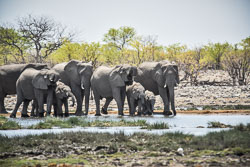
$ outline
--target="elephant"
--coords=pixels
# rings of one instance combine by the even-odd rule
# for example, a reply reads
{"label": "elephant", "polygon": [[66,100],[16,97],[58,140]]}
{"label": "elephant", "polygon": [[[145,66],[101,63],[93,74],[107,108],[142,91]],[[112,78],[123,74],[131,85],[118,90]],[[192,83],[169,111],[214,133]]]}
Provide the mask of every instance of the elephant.
{"label": "elephant", "polygon": [[145,93],[145,105],[142,107],[144,107],[143,110],[143,114],[146,115],[152,115],[154,111],[154,106],[156,99],[155,101],[155,97],[154,94],[150,91],[146,90]]}
{"label": "elephant", "polygon": [[4,99],[7,95],[11,95],[16,94],[16,82],[19,77],[24,70],[28,68],[33,68],[39,70],[46,68],[48,66],[45,64],[35,64],[29,63],[31,64],[18,64],[6,65],[0,66],[0,113],[7,113],[7,112],[4,106]]}
{"label": "elephant", "polygon": [[57,116],[63,116],[62,107],[62,105],[64,105],[65,111],[65,117],[68,117],[69,116],[68,103],[68,98],[70,97],[72,98],[72,102],[73,102],[71,106],[74,106],[75,101],[73,93],[71,91],[70,87],[66,85],[60,81],[58,81],[57,84],[57,86],[55,90],[55,95],[57,107],[57,109],[58,110],[54,111],[54,115]]}
{"label": "elephant", "polygon": [[[65,112],[64,116],[67,117],[69,116],[68,103],[68,98],[71,97],[73,102],[71,106],[74,106],[75,102],[75,99],[73,93],[72,93],[70,88],[59,80],[56,85],[56,86],[53,97],[54,115],[55,116],[63,116],[62,108],[62,104],[63,106],[64,104]],[[34,101],[32,107],[31,116],[38,116],[38,106],[36,102],[37,101]],[[46,103],[46,101],[47,97],[44,98],[44,103]],[[35,115],[35,111],[34,113],[35,109],[36,110],[36,114]]]}
{"label": "elephant", "polygon": [[138,115],[140,115],[142,114],[145,103],[145,90],[143,86],[139,83],[135,82],[133,84],[127,87],[126,91],[127,99],[129,107],[129,112],[130,116],[134,116],[135,114],[136,108],[138,105]]}
{"label": "elephant", "polygon": [[158,62],[145,62],[139,65],[138,70],[137,76],[133,79],[137,82],[141,83],[145,89],[151,91],[156,95],[160,95],[163,101],[164,105],[164,110],[163,114],[166,115],[172,115],[172,114],[169,106],[171,102],[171,108],[173,112],[173,115],[177,115],[176,114],[174,96],[174,87],[178,85],[179,83],[179,76],[178,69],[177,65],[174,64],[167,61],[162,61]]}
{"label": "elephant", "polygon": [[38,70],[30,68],[29,68],[25,70],[24,70],[18,79],[16,83],[17,99],[17,101],[14,109],[10,116],[10,117],[14,118],[16,117],[16,113],[18,109],[22,102],[24,102],[23,109],[25,111],[27,111],[27,102],[34,100],[37,102],[38,106],[39,116],[43,116],[44,112],[44,97],[47,97],[47,111],[46,115],[49,115],[50,113],[53,100],[53,91],[54,91],[56,87],[56,83],[59,79],[59,75],[55,70],[51,69],[46,69]]}
{"label": "elephant", "polygon": [[71,60],[71,61],[55,65],[52,69],[59,73],[61,81],[70,87],[76,99],[77,103],[76,115],[79,116],[83,115],[82,106],[83,100],[85,96],[85,112],[86,116],[88,114],[89,106],[89,99],[91,86],[90,81],[90,79],[93,73],[93,68],[92,63],[88,63],[80,61],[75,60]]}
{"label": "elephant", "polygon": [[123,110],[126,93],[126,85],[131,85],[133,81],[133,76],[135,76],[137,72],[137,68],[133,66],[125,64],[123,65],[118,65],[112,68],[104,66],[99,66],[94,72],[91,78],[91,87],[93,91],[95,101],[96,105],[96,116],[100,116],[100,99],[105,98],[106,98],[106,102],[103,109],[107,114],[107,108],[109,104],[112,100],[114,98],[117,104],[118,108],[118,114],[122,116],[123,115]]}

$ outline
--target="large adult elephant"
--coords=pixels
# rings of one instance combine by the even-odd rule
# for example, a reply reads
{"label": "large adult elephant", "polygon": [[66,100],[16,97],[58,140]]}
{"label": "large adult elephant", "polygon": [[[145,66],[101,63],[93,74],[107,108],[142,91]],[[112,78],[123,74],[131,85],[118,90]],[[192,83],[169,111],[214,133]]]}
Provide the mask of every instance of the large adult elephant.
{"label": "large adult elephant", "polygon": [[171,104],[171,108],[173,112],[174,115],[176,115],[174,96],[174,88],[179,82],[179,76],[178,69],[177,65],[170,63],[167,61],[162,61],[160,62],[145,62],[139,65],[138,69],[138,73],[136,77],[135,76],[135,81],[141,83],[144,87],[147,90],[151,91],[156,95],[160,95],[163,101],[164,105],[164,115],[171,115],[170,108],[169,104]]}
{"label": "large adult elephant", "polygon": [[119,115],[123,115],[123,111],[124,103],[126,92],[126,85],[128,85],[132,84],[133,80],[133,76],[135,76],[137,71],[137,68],[129,65],[119,65],[117,66],[112,68],[104,66],[101,66],[96,69],[93,74],[91,78],[91,85],[94,95],[96,106],[96,116],[100,116],[100,99],[105,98],[106,98],[106,101],[105,106],[107,107],[110,102],[114,98],[117,104],[118,108],[118,113]]}
{"label": "large adult elephant", "polygon": [[[49,115],[51,110],[51,108],[53,101],[53,94],[55,90],[56,86],[56,83],[59,79],[59,74],[54,70],[48,69],[38,70],[30,68],[29,68],[22,72],[16,83],[17,99],[17,101],[14,109],[10,117],[16,117],[16,113],[19,107],[22,103],[22,102],[28,102],[32,100],[34,100],[37,102],[38,106],[39,115],[43,117],[44,111],[44,99],[46,96],[47,100],[47,115]],[[28,106],[24,103],[23,107],[26,112]]]}
{"label": "large adult elephant", "polygon": [[83,100],[85,96],[85,112],[86,116],[88,114],[89,106],[89,100],[91,84],[90,83],[90,79],[93,73],[93,68],[92,63],[88,63],[80,61],[75,60],[71,60],[71,61],[67,63],[63,63],[55,65],[53,68],[55,70],[59,73],[61,81],[70,87],[77,101],[77,109],[75,115],[79,116],[83,115],[82,106]]}
{"label": "large adult elephant", "polygon": [[32,68],[35,69],[40,70],[47,67],[47,65],[45,64],[14,64],[10,65],[6,65],[0,66],[0,113],[7,113],[5,108],[4,105],[4,98],[8,95],[16,94],[16,82],[19,77],[24,70],[28,68]]}

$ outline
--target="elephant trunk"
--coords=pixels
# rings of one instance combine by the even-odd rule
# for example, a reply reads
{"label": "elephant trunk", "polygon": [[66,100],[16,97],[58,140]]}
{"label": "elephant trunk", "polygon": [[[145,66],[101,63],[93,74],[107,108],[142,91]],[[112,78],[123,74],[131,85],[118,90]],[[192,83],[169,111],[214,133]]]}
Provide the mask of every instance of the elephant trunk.
{"label": "elephant trunk", "polygon": [[89,106],[89,102],[90,90],[90,86],[88,86],[86,87],[85,88],[84,94],[85,98],[85,108],[86,116],[88,114]]}
{"label": "elephant trunk", "polygon": [[167,84],[167,88],[169,91],[169,100],[171,105],[171,109],[172,109],[174,115],[176,115],[175,106],[175,104],[174,97],[175,99],[174,95],[175,97],[174,90],[175,82],[170,82]]}

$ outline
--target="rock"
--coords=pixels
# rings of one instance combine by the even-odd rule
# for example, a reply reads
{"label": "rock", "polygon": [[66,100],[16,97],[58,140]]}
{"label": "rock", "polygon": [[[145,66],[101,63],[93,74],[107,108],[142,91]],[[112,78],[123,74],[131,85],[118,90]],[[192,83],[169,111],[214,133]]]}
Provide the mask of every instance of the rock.
{"label": "rock", "polygon": [[183,148],[178,148],[177,150],[177,154],[181,156],[184,156],[184,152]]}

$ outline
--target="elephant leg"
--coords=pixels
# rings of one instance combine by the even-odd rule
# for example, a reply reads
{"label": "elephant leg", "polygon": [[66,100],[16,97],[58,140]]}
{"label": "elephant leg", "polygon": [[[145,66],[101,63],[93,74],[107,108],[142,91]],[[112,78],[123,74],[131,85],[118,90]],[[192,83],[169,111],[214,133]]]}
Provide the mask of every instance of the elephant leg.
{"label": "elephant leg", "polygon": [[129,110],[129,114],[131,111],[131,105],[130,100],[130,96],[131,95],[127,94],[127,99]]}
{"label": "elephant leg", "polygon": [[16,114],[18,109],[22,103],[23,101],[23,99],[21,97],[17,96],[17,101],[15,105],[15,107],[10,116],[12,118],[16,118]]}
{"label": "elephant leg", "polygon": [[113,99],[112,97],[110,98],[106,98],[106,100],[104,106],[102,108],[101,113],[104,114],[108,114],[107,109],[110,103]]}
{"label": "elephant leg", "polygon": [[166,115],[172,115],[171,111],[170,113],[169,105],[169,101],[167,95],[168,97],[166,89],[159,87],[158,86],[159,92],[159,93],[163,101],[164,105],[164,110],[163,114]]}
{"label": "elephant leg", "polygon": [[138,102],[138,115],[141,116],[143,111],[142,108],[142,103],[140,99]]}
{"label": "elephant leg", "polygon": [[39,117],[43,117],[44,115],[44,95],[41,91],[37,90],[33,91],[35,92],[35,95],[37,99],[36,98],[37,102],[38,108],[38,113]]}
{"label": "elephant leg", "polygon": [[[35,103],[38,103],[34,100],[33,99],[32,105],[31,116],[33,117],[37,116],[37,104]],[[36,115],[35,113],[36,110]]]}
{"label": "elephant leg", "polygon": [[78,116],[82,116],[83,114],[82,108],[83,98],[81,95],[82,94],[82,90],[78,87],[74,86],[73,88],[72,86],[72,91],[76,98],[77,102],[77,107],[75,115]]}
{"label": "elephant leg", "polygon": [[46,101],[47,103],[47,109],[46,116],[50,116],[52,106],[53,102],[53,90],[49,90],[48,93]]}
{"label": "elephant leg", "polygon": [[94,98],[96,106],[96,112],[95,116],[101,116],[100,109],[100,96],[96,90],[94,88],[93,90]]}
{"label": "elephant leg", "polygon": [[126,87],[125,87],[121,89],[121,95],[122,107],[124,110],[124,106],[126,95]]}
{"label": "elephant leg", "polygon": [[23,104],[23,108],[21,113],[21,117],[29,117],[29,114],[28,116],[27,111],[30,100],[24,100]]}
{"label": "elephant leg", "polygon": [[7,114],[8,113],[5,108],[4,103],[4,97],[2,93],[0,93],[0,113],[5,114]]}
{"label": "elephant leg", "polygon": [[61,99],[57,99],[57,113],[56,111],[57,114],[56,115],[60,117],[62,117],[63,116],[62,105],[63,104]]}
{"label": "elephant leg", "polygon": [[130,116],[134,116],[135,114],[135,107],[136,109],[135,104],[135,100],[132,98],[129,99],[130,103],[130,112],[129,110]]}
{"label": "elephant leg", "polygon": [[69,116],[68,101],[67,98],[66,100],[65,98],[63,102],[65,110],[65,115],[64,113],[65,117],[67,117]]}
{"label": "elephant leg", "polygon": [[122,116],[124,115],[123,112],[122,102],[121,95],[121,89],[119,88],[115,88],[111,91],[113,92],[113,97],[115,100],[117,104],[118,108],[118,114]]}

